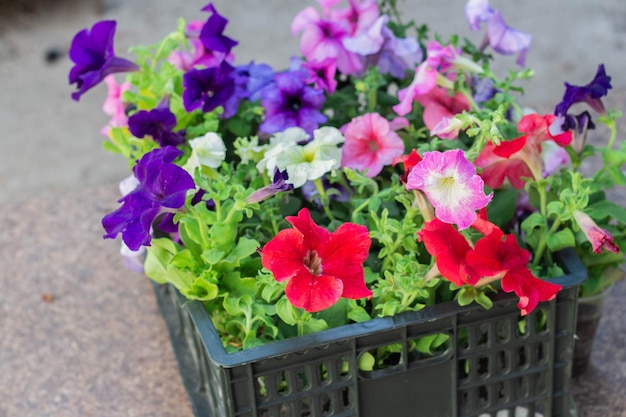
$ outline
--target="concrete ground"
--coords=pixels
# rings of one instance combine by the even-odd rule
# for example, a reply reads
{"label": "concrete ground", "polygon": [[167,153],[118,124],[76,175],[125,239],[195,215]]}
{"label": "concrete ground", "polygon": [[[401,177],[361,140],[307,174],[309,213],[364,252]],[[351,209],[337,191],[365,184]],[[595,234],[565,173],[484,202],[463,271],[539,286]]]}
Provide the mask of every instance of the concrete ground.
{"label": "concrete ground", "polygon": [[[183,417],[192,415],[147,278],[129,273],[121,266],[115,243],[101,240],[100,217],[115,208],[117,181],[129,174],[125,162],[101,149],[100,130],[109,118],[99,111],[106,93],[102,86],[90,91],[77,103],[71,100],[67,76],[71,63],[64,55],[74,34],[101,19],[117,19],[116,51],[124,57],[129,45],[155,42],[176,27],[176,17],[203,18],[199,10],[208,0],[173,1],[169,0],[0,0],[0,144],[0,400],[0,417],[79,416],[168,416]],[[564,80],[579,85],[590,81],[599,63],[604,63],[614,86],[610,103],[626,110],[626,76],[622,70],[626,57],[626,4],[621,0],[492,1],[511,26],[534,35],[526,66],[535,69],[535,78],[526,88],[525,105],[549,112],[562,96]],[[297,42],[288,32],[292,16],[313,1],[259,0],[214,0],[215,7],[230,20],[226,33],[241,43],[234,50],[238,62],[266,62],[277,68],[285,67],[290,56],[298,53]],[[626,414],[626,358],[620,348],[624,346],[625,284],[620,283],[609,300],[609,313],[600,330],[601,347],[594,355],[594,366],[586,379],[576,381],[576,397],[582,416],[621,416]],[[462,0],[400,0],[406,19],[413,18],[445,36],[456,32],[478,42],[483,35],[470,32],[465,21]],[[495,68],[501,75],[515,66],[513,57],[504,57]],[[45,55],[59,51],[61,58],[47,63]],[[613,194],[621,202],[626,201],[624,189]],[[621,123],[621,132],[626,132],[626,123]]]}

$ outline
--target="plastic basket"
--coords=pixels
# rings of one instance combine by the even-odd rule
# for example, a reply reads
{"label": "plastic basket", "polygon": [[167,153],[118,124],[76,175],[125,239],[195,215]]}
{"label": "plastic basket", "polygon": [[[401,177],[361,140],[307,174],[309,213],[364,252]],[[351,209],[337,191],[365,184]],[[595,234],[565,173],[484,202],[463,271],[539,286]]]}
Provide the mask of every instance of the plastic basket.
{"label": "plastic basket", "polygon": [[[183,379],[198,417],[331,417],[486,416],[572,416],[577,414],[570,395],[570,386],[578,287],[587,275],[584,267],[571,251],[563,255],[563,265],[568,275],[551,280],[565,286],[554,301],[540,304],[529,316],[521,318],[514,298],[504,293],[494,296],[494,306],[488,310],[476,305],[461,307],[455,302],[444,303],[415,312],[353,324],[229,354],[223,348],[218,335],[201,303],[185,300],[173,287],[154,285],[159,304],[166,320]],[[357,365],[362,353],[393,343],[398,349],[397,359],[389,367],[369,372],[360,371]],[[412,342],[424,336],[443,333],[451,337],[446,349],[431,356],[416,355],[410,348]]]}

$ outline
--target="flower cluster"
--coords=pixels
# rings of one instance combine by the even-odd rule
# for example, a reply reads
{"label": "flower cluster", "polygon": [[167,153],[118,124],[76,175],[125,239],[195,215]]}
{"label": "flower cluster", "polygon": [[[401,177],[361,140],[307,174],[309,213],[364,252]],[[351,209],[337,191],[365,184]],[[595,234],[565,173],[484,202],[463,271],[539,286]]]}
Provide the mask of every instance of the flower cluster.
{"label": "flower cluster", "polygon": [[[319,7],[309,6],[295,16],[290,29],[300,40],[300,54],[280,69],[256,62],[237,64],[234,52],[238,43],[227,35],[228,20],[210,3],[202,9],[207,19],[184,23],[156,45],[134,47],[134,61],[115,55],[113,44],[116,22],[106,20],[78,33],[72,42],[70,84],[76,84],[75,100],[102,81],[109,91],[103,109],[112,119],[103,129],[106,148],[128,159],[133,175],[123,182],[120,207],[102,219],[106,239],[121,236],[124,254],[156,282],[173,284],[184,296],[204,302],[228,349],[239,349],[347,323],[421,309],[438,302],[478,303],[489,309],[491,291],[515,293],[522,316],[555,297],[561,288],[549,279],[563,274],[557,252],[573,247],[590,270],[582,291],[595,293],[615,279],[609,272],[625,260],[619,250],[626,239],[626,210],[606,199],[605,190],[626,183],[622,169],[626,159],[626,146],[615,144],[617,111],[605,109],[602,101],[612,86],[603,64],[588,85],[565,84],[565,93],[551,115],[524,110],[516,102],[517,81],[532,75],[523,65],[532,37],[506,25],[501,13],[484,0],[468,0],[465,11],[470,30],[487,29],[481,46],[428,36],[427,26],[401,22],[393,0],[318,0]],[[519,69],[500,79],[491,70],[492,52],[516,56]],[[609,139],[599,150],[586,143],[587,132],[598,124],[607,128]],[[586,177],[580,169],[587,157],[602,157],[603,168]],[[572,109],[584,106],[582,113],[572,114]]]}

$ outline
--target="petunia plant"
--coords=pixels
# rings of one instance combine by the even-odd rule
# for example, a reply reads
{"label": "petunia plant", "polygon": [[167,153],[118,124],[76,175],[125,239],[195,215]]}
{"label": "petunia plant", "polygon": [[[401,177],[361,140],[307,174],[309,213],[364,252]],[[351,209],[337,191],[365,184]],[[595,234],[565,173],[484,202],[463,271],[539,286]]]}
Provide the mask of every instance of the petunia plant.
{"label": "petunia plant", "polygon": [[[319,0],[294,16],[290,32],[300,40],[300,49],[283,68],[273,68],[262,60],[241,63],[236,60],[237,41],[229,36],[228,19],[209,3],[197,21],[180,21],[176,29],[157,44],[130,48],[134,58],[117,56],[113,47],[116,22],[102,21],[78,33],[71,46],[69,84],[76,84],[75,100],[102,81],[109,90],[102,110],[112,118],[103,129],[106,149],[125,157],[133,174],[121,183],[119,207],[102,219],[106,239],[121,238],[126,264],[157,282],[173,284],[185,297],[203,302],[228,350],[237,350],[349,323],[416,310],[441,302],[476,303],[489,309],[493,292],[513,293],[522,317],[556,296],[562,287],[549,280],[563,274],[558,252],[567,249],[576,251],[590,272],[580,294],[594,294],[618,279],[626,233],[626,210],[605,197],[610,187],[625,185],[626,145],[617,142],[616,120],[622,113],[605,108],[603,100],[612,86],[603,64],[589,83],[565,84],[564,96],[554,100],[554,113],[543,114],[520,107],[518,80],[531,78],[523,59],[531,52],[531,35],[508,26],[501,13],[484,0],[466,2],[467,30],[486,31],[480,46],[456,35],[446,40],[414,22],[402,22],[394,0]],[[517,55],[504,78],[491,71],[491,63],[501,55]],[[602,168],[588,176],[585,170],[586,158],[602,158]],[[597,129],[604,142],[597,149],[586,140],[589,129]],[[426,353],[445,342],[445,334],[417,347]]]}

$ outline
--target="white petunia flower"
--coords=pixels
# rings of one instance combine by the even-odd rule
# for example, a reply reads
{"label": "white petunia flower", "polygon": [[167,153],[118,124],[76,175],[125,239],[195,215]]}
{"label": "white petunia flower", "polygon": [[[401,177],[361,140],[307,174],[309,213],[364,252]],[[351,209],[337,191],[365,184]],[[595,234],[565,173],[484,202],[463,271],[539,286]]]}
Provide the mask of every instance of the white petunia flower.
{"label": "white petunia flower", "polygon": [[196,167],[204,166],[214,168],[219,167],[226,155],[226,147],[221,137],[214,132],[207,132],[204,136],[193,139],[189,141],[189,145],[191,146],[192,152],[184,168],[192,174]]}
{"label": "white petunia flower", "polygon": [[[339,168],[341,161],[341,149],[337,146],[344,142],[344,138],[340,131],[333,127],[323,127],[314,131],[314,137],[312,141],[303,145],[298,145],[300,135],[294,131],[290,132],[267,150],[263,159],[257,166],[260,170],[265,170],[269,173],[274,172],[274,168],[278,167],[280,171],[287,170],[288,178],[285,182],[292,185],[296,188],[302,186],[306,181],[316,179],[333,169]],[[284,133],[291,129],[287,129]]]}

